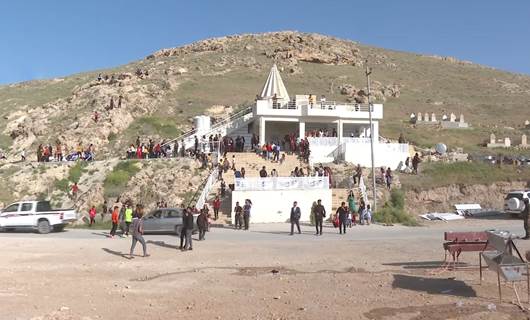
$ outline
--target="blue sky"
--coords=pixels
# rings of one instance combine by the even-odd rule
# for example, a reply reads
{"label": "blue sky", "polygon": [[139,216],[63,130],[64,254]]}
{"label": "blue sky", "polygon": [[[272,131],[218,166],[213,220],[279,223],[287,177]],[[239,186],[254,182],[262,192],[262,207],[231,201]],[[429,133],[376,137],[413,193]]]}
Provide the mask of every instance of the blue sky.
{"label": "blue sky", "polygon": [[231,34],[287,30],[294,30],[327,34],[385,48],[421,53],[453,56],[510,71],[530,74],[530,0],[501,1],[487,0],[425,0],[377,1],[333,0],[320,1],[274,0],[257,1],[243,0],[192,1],[164,0],[139,1],[135,0],[39,0],[7,0],[0,3],[0,84],[35,79],[49,78],[118,65],[142,58],[158,49],[177,46],[206,38]]}

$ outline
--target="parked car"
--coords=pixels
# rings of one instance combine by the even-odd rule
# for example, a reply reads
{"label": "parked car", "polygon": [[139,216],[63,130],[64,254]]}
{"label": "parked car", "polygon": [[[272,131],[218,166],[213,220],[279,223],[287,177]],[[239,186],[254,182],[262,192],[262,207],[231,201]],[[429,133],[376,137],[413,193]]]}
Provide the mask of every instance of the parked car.
{"label": "parked car", "polygon": [[[180,235],[182,229],[183,217],[183,209],[179,208],[160,208],[152,211],[143,217],[144,223],[144,233],[173,233],[177,235]],[[198,215],[194,214],[194,228],[193,233],[196,233],[198,229],[196,223]]]}
{"label": "parked car", "polygon": [[504,203],[504,211],[509,214],[520,216],[525,207],[523,200],[526,198],[530,198],[530,190],[519,190],[517,191],[513,191],[509,192],[505,198]]}
{"label": "parked car", "polygon": [[58,232],[63,230],[67,224],[76,220],[77,215],[74,209],[52,209],[51,205],[49,201],[21,201],[10,204],[0,211],[0,230],[25,229],[33,229],[42,234],[46,234],[53,230]]}

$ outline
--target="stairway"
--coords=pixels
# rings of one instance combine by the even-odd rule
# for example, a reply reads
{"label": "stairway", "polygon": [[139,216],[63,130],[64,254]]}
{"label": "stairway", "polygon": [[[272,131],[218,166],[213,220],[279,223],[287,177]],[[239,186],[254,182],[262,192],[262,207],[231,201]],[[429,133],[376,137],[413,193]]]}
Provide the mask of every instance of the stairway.
{"label": "stairway", "polygon": [[[253,152],[246,152],[242,153],[228,153],[226,158],[231,163],[234,156],[235,161],[235,165],[238,170],[245,167],[245,177],[259,177],[259,171],[264,165],[269,175],[273,168],[278,172],[278,177],[288,177],[294,169],[296,167],[302,167],[305,173],[308,165],[300,161],[296,155],[290,155],[286,154],[285,160],[281,165],[270,160],[265,159]],[[232,170],[229,170],[225,173],[223,173],[223,178],[227,186],[234,183],[234,175]]]}

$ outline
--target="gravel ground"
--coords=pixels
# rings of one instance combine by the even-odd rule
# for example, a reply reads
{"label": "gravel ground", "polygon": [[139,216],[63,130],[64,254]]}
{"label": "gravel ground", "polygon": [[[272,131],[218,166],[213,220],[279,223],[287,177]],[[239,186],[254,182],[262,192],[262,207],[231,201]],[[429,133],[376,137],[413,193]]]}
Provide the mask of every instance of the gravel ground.
{"label": "gravel ground", "polygon": [[[339,235],[337,229],[325,227],[323,236],[315,236],[312,226],[302,226],[303,235],[288,236],[289,224],[252,225],[250,231],[217,228],[206,234],[206,242],[194,241],[194,251],[184,252],[177,250],[177,238],[170,235],[147,235],[149,258],[137,256],[131,259],[126,256],[130,246],[130,238],[108,239],[105,231],[72,229],[64,232],[41,235],[28,232],[0,233],[2,248],[0,267],[0,319],[289,319],[527,319],[527,314],[512,303],[515,299],[514,291],[508,284],[503,285],[503,303],[498,302],[496,273],[485,271],[485,281],[480,285],[477,269],[466,271],[443,271],[439,267],[444,257],[442,242],[444,231],[477,231],[495,228],[522,233],[522,221],[498,219],[476,220],[449,222],[429,222],[423,227],[354,226],[344,235]],[[476,253],[463,253],[462,262],[475,265],[479,262]],[[530,249],[530,241],[517,240],[518,247],[523,252]],[[517,283],[521,297],[526,300],[525,285]]]}

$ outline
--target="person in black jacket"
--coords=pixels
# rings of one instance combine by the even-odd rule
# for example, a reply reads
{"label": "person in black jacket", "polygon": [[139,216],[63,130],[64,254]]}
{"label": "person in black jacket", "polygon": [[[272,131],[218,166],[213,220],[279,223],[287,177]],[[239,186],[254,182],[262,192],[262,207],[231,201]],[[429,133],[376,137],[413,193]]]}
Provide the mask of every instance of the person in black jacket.
{"label": "person in black jacket", "polygon": [[180,249],[185,250],[192,250],[192,233],[194,224],[193,219],[193,212],[191,207],[188,207],[184,212],[183,219],[183,223],[180,235]]}
{"label": "person in black jacket", "polygon": [[291,231],[290,235],[293,235],[294,233],[294,227],[296,224],[297,229],[299,234],[301,234],[300,226],[299,223],[301,215],[301,213],[300,209],[297,205],[297,204],[296,200],[293,204],[293,208],[292,206],[290,216],[291,227]]}
{"label": "person in black jacket", "polygon": [[344,233],[345,235],[346,231],[346,224],[348,216],[348,209],[345,202],[342,202],[340,207],[337,209],[336,214],[337,215],[339,216],[339,230],[340,234]]}
{"label": "person in black jacket", "polygon": [[197,224],[199,232],[199,241],[204,240],[205,240],[205,233],[208,227],[208,221],[207,214],[208,210],[205,204],[205,208],[201,210],[199,215],[197,218]]}
{"label": "person in black jacket", "polygon": [[326,211],[324,207],[321,203],[321,202],[320,198],[317,202],[317,204],[314,209],[314,217],[316,229],[316,235],[322,235],[322,231],[323,219],[326,215]]}

